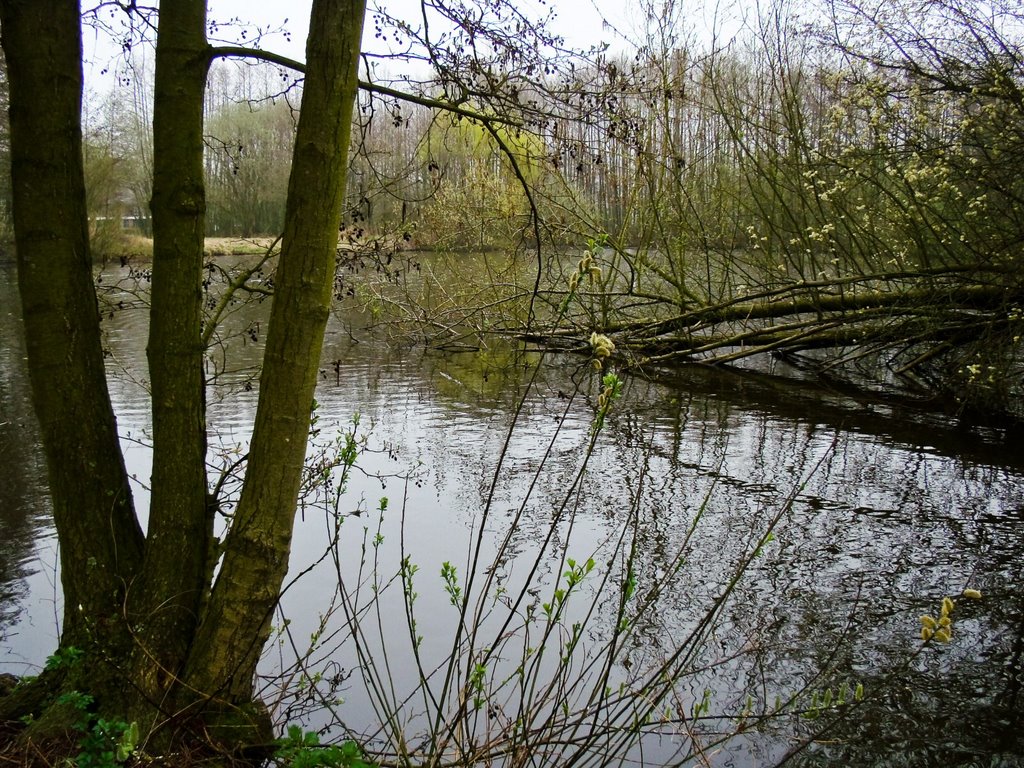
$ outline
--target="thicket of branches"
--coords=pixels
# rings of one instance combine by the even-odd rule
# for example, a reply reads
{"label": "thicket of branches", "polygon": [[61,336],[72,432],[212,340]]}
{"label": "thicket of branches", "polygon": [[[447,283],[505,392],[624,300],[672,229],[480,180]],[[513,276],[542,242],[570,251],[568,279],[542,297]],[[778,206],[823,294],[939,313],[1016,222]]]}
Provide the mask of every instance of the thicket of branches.
{"label": "thicket of branches", "polygon": [[[687,33],[678,5],[649,9],[647,33],[631,58],[597,53],[588,68],[564,74],[549,89],[565,98],[546,111],[539,107],[530,128],[536,142],[490,147],[490,155],[447,157],[438,166],[437,193],[417,219],[424,231],[443,231],[449,245],[514,245],[531,239],[530,214],[537,215],[546,244],[578,246],[572,257],[546,259],[542,285],[550,322],[529,328],[529,339],[577,346],[594,330],[610,332],[634,365],[686,360],[723,363],[766,352],[858,385],[896,387],[934,405],[1014,412],[1018,398],[1021,285],[1017,275],[1022,234],[1022,184],[1014,170],[1024,158],[1019,8],[938,3],[921,10],[897,8],[880,17],[855,4],[830,4],[828,25],[806,27],[780,3],[728,43],[700,43]],[[522,331],[525,279],[504,288],[508,311],[498,323],[505,332]],[[436,324],[440,332],[462,327],[457,308]],[[597,270],[578,270],[576,260],[587,244]],[[457,238],[475,221],[492,239]],[[531,196],[517,193],[516,181],[529,176]]]}
{"label": "thicket of branches", "polygon": [[[486,328],[519,333],[537,305],[524,295],[538,286],[551,311],[548,325],[530,325],[531,339],[574,345],[595,330],[610,332],[635,364],[681,360],[727,362],[767,351],[849,381],[895,384],[926,400],[1000,411],[1012,410],[1017,394],[1021,293],[1016,262],[1024,227],[1018,166],[1024,154],[1019,8],[944,2],[872,12],[854,3],[831,2],[826,25],[806,27],[780,2],[732,39],[705,41],[685,25],[679,4],[647,9],[647,29],[624,55],[598,50],[573,58],[560,41],[505,9],[485,36],[447,30],[440,35],[379,14],[374,25],[394,36],[396,55],[371,59],[359,109],[346,208],[349,235],[449,252],[522,248],[535,255],[494,284],[493,275],[468,275],[464,298],[478,295],[496,308]],[[276,235],[280,220],[298,84],[276,69],[222,66],[213,74],[207,130],[208,235]],[[145,104],[107,111],[96,119],[89,143],[94,217],[109,220],[111,207],[144,211],[146,173],[130,170],[147,160],[143,136]],[[576,259],[590,240],[601,277],[583,282],[561,313]],[[460,334],[479,307],[449,302],[431,333]],[[411,62],[433,72],[421,81],[384,75]],[[393,85],[413,98],[397,98]]]}

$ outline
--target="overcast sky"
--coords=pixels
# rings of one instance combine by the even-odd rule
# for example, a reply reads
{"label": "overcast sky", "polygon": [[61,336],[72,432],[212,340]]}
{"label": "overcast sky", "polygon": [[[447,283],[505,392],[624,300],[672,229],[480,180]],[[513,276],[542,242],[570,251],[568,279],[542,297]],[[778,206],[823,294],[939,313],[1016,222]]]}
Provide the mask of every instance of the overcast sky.
{"label": "overcast sky", "polygon": [[[545,0],[516,0],[516,7],[535,18],[543,15],[545,7],[550,7],[556,14],[552,31],[564,37],[569,47],[586,49],[605,42],[620,51],[628,47],[624,40],[636,41],[641,38],[644,25],[644,7],[651,1],[658,6],[675,3],[685,12],[685,21],[702,35],[711,36],[705,30],[710,26],[718,29],[717,39],[721,40],[725,29],[736,29],[735,13],[728,8],[752,7],[758,0],[617,0]],[[266,29],[287,28],[291,35],[276,34],[263,40],[260,47],[300,60],[304,59],[304,46],[308,25],[311,0],[209,0],[209,17],[211,21],[226,22],[236,19]],[[85,32],[86,76],[90,89],[103,92],[114,84],[114,76],[107,71],[116,61],[119,47],[107,37],[87,28]],[[420,0],[376,0],[392,14],[415,23],[420,19]],[[375,43],[371,27],[364,36],[364,47],[373,52]]]}
{"label": "overcast sky", "polygon": [[[555,32],[566,37],[573,46],[586,47],[601,41],[612,42],[613,34],[603,26],[603,17],[618,25],[629,24],[631,16],[637,17],[641,14],[639,4],[634,0],[547,0],[557,14]],[[302,56],[303,42],[308,22],[311,0],[209,0],[209,11],[211,18],[219,20],[234,18],[266,25],[280,24],[286,18],[293,34],[291,44],[278,39],[274,48],[293,56]],[[419,0],[380,0],[382,6],[395,16],[414,21],[419,17]],[[537,0],[520,0],[516,5],[525,11],[531,8],[538,9],[542,7]]]}

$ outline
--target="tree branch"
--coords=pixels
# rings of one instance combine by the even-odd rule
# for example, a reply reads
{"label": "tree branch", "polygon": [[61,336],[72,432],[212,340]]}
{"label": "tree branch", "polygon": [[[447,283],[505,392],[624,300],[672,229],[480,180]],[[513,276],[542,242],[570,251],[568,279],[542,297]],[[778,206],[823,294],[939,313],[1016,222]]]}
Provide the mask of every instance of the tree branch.
{"label": "tree branch", "polygon": [[[488,126],[496,124],[517,127],[522,127],[521,121],[495,115],[487,115],[455,103],[414,94],[359,79],[359,89],[366,92],[388,97],[429,108],[443,111],[476,121]],[[222,58],[251,59],[278,65],[304,74],[307,67],[303,62],[265,50],[238,46],[210,46],[208,53],[210,61]]]}

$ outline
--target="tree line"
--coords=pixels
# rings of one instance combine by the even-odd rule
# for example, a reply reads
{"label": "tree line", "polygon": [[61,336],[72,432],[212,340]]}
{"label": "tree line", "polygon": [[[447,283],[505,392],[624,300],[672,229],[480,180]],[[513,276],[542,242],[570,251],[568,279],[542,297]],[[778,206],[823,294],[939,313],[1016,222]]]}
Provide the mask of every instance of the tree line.
{"label": "tree line", "polygon": [[[993,16],[981,8],[942,3],[880,15],[854,3],[827,5],[824,24],[804,24],[784,3],[765,8],[755,24],[733,39],[702,43],[687,35],[682,6],[670,3],[649,14],[646,34],[630,56],[599,52],[589,64],[552,77],[514,151],[492,138],[473,145],[482,156],[470,164],[445,159],[434,199],[420,210],[421,232],[445,232],[439,243],[466,247],[474,243],[472,223],[477,222],[478,245],[531,248],[535,238],[554,248],[590,249],[601,271],[572,286],[575,259],[553,258],[543,264],[541,304],[549,309],[544,325],[525,332],[530,340],[584,350],[593,329],[612,333],[634,367],[685,361],[724,363],[765,354],[845,384],[898,391],[915,405],[1020,416],[1021,285],[1018,246],[1024,234],[1024,186],[1012,170],[1024,157],[1020,9],[1000,6]],[[535,285],[528,278],[507,292],[510,307]],[[500,328],[523,333],[524,318],[505,316]]]}
{"label": "tree line", "polygon": [[[534,339],[585,339],[595,325],[618,332],[638,364],[685,359],[724,362],[766,352],[851,382],[883,379],[923,402],[1006,412],[1015,410],[1021,289],[1014,276],[1024,224],[1020,179],[1011,171],[1020,158],[1022,69],[1012,7],[993,18],[949,3],[878,19],[856,4],[828,6],[828,25],[803,25],[783,3],[765,9],[755,24],[730,40],[702,42],[689,33],[679,4],[654,11],[631,54],[600,51],[576,67],[536,75],[531,88],[515,91],[524,118],[496,133],[480,122],[365,90],[359,99],[345,208],[349,230],[433,249],[579,248],[600,236],[605,273],[594,291],[580,291],[573,309]],[[270,70],[226,66],[214,71],[208,91],[205,159],[208,187],[207,234],[250,236],[279,231],[299,87]],[[87,172],[98,189],[113,153],[124,169],[148,156],[144,148],[115,148],[124,132],[103,119],[87,141]],[[544,280],[552,313],[561,306],[567,275],[552,263]],[[120,183],[93,198],[108,201],[132,183]],[[121,114],[143,136],[144,120]],[[140,189],[134,206],[141,211],[147,193]],[[477,85],[447,86],[468,95]]]}

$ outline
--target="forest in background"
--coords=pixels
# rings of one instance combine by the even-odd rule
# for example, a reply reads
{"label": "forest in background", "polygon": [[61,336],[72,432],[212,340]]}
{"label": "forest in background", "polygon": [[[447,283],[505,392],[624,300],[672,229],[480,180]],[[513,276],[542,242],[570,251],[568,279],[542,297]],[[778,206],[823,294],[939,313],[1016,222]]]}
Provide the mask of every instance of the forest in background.
{"label": "forest in background", "polygon": [[[472,71],[425,92],[418,104],[364,87],[356,112],[344,228],[347,238],[378,254],[411,247],[450,253],[499,249],[526,256],[509,281],[467,275],[466,296],[484,291],[494,310],[486,329],[570,348],[582,346],[593,330],[610,333],[634,366],[683,360],[724,363],[767,352],[840,383],[896,390],[912,402],[951,409],[1019,415],[1022,290],[1017,262],[1024,234],[1020,164],[1024,156],[1020,7],[942,2],[918,8],[905,4],[878,11],[854,4],[825,4],[816,23],[806,23],[784,2],[766,8],[732,38],[709,40],[689,26],[679,5],[647,5],[644,31],[624,53],[598,49],[556,67],[494,82],[494,73]],[[216,62],[206,95],[207,236],[273,237],[280,232],[302,79],[273,64]],[[139,47],[114,92],[87,100],[85,158],[90,213],[98,252],[121,253],[126,234],[147,234],[151,162],[149,65]],[[483,326],[463,323],[478,306],[452,306],[431,320],[430,338],[479,334]],[[509,121],[493,106],[497,95],[518,105]],[[574,260],[587,248],[595,269],[579,270]],[[453,103],[468,111],[437,111],[435,99]]]}

